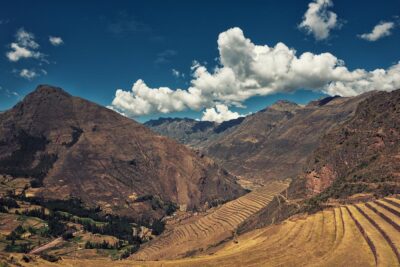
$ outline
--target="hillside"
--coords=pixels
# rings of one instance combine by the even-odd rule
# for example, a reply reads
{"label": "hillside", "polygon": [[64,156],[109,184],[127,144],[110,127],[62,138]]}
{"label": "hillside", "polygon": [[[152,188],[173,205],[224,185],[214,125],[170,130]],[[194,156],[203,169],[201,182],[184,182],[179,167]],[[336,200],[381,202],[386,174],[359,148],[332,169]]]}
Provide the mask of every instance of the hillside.
{"label": "hillside", "polygon": [[243,121],[244,117],[240,117],[240,118],[227,121],[221,123],[217,123],[208,121],[198,121],[193,119],[187,118],[161,118],[154,120],[147,121],[144,125],[150,128],[154,131],[160,134],[174,139],[183,144],[186,144],[193,147],[201,147],[203,143],[212,140],[225,133],[233,129]]}
{"label": "hillside", "polygon": [[[299,216],[293,217],[279,224],[252,231],[243,235],[216,248],[214,253],[176,260],[162,261],[111,261],[107,259],[78,259],[71,257],[66,257],[58,262],[59,266],[99,266],[107,263],[114,266],[400,266],[400,214],[400,200],[393,196],[361,204],[343,205],[328,209],[309,216]],[[34,259],[34,263],[43,266],[55,266],[41,259]],[[18,254],[15,259],[22,258]],[[23,260],[19,260],[25,267]]]}
{"label": "hillside", "polygon": [[68,199],[72,197],[82,200],[84,204],[93,207],[99,206],[103,213],[110,213],[135,218],[153,219],[161,217],[178,206],[189,209],[203,207],[207,202],[231,200],[246,193],[236,182],[235,178],[220,168],[210,159],[198,156],[195,152],[167,138],[156,135],[144,126],[113,111],[80,98],[71,96],[60,88],[42,85],[14,107],[0,115],[0,175],[14,179],[28,178],[31,183],[24,188],[26,195],[51,199]]}
{"label": "hillside", "polygon": [[321,142],[321,138],[336,126],[340,126],[344,122],[352,117],[359,103],[375,92],[371,92],[355,97],[330,97],[310,102],[307,106],[302,106],[286,101],[280,101],[256,113],[246,117],[232,127],[215,135],[212,131],[213,127],[211,122],[206,125],[210,125],[200,138],[192,133],[189,138],[183,137],[188,131],[186,127],[177,127],[183,124],[180,119],[163,120],[158,126],[153,123],[146,124],[151,128],[159,133],[176,139],[180,142],[199,148],[204,154],[211,157],[230,172],[239,177],[260,183],[264,183],[270,180],[279,179],[293,178],[302,173],[309,157]]}
{"label": "hillside", "polygon": [[320,201],[331,197],[336,198],[345,198],[353,194],[361,192],[368,192],[380,195],[386,195],[400,192],[400,90],[390,92],[379,92],[361,102],[352,118],[339,127],[336,127],[323,137],[323,141],[309,159],[305,172],[297,183],[303,182],[306,196],[312,196],[318,194]]}
{"label": "hillside", "polygon": [[186,222],[180,223],[145,245],[135,254],[131,256],[131,259],[146,260],[155,260],[180,258],[201,252],[213,247],[228,239],[235,238],[237,228],[251,216],[256,213],[265,206],[277,195],[286,189],[288,184],[281,182],[273,182],[268,185],[247,194],[239,198],[224,204],[214,209],[210,210],[204,215],[199,215]]}

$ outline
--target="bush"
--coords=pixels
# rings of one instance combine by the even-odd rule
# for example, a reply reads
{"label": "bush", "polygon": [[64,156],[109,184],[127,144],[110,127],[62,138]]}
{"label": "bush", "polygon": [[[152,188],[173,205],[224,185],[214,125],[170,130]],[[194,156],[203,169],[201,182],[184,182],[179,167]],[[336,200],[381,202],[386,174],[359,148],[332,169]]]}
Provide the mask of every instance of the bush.
{"label": "bush", "polygon": [[0,200],[0,206],[3,206],[9,208],[7,209],[14,208],[18,208],[20,207],[17,202],[13,198],[9,197],[1,197]]}
{"label": "bush", "polygon": [[52,218],[48,221],[49,233],[50,235],[57,236],[61,236],[66,230],[65,224],[61,222],[57,219],[56,218]]}
{"label": "bush", "polygon": [[130,246],[123,250],[120,256],[120,259],[124,259],[127,258],[134,253],[139,249],[139,245],[133,245],[135,246]]}
{"label": "bush", "polygon": [[27,231],[20,225],[12,231],[8,236],[7,234],[6,240],[10,240],[14,241],[20,238],[21,235]]}
{"label": "bush", "polygon": [[7,252],[24,253],[28,253],[31,249],[30,244],[28,243],[24,243],[20,244],[7,244],[5,248],[6,253]]}
{"label": "bush", "polygon": [[56,262],[60,260],[61,258],[57,256],[49,254],[44,253],[40,255],[41,258],[47,261],[52,262]]}
{"label": "bush", "polygon": [[104,242],[98,243],[87,241],[85,244],[85,249],[117,249],[119,248],[119,244],[118,243],[114,244],[111,244],[109,243],[105,240],[102,241]]}
{"label": "bush", "polygon": [[73,234],[73,232],[71,231],[67,231],[62,234],[62,237],[64,240],[68,240],[74,237]]}
{"label": "bush", "polygon": [[45,220],[49,219],[49,216],[45,214],[45,209],[43,208],[40,208],[36,209],[26,210],[22,211],[22,215],[30,216],[31,217],[36,217]]}
{"label": "bush", "polygon": [[153,222],[152,227],[152,234],[156,235],[160,235],[164,230],[165,228],[165,224],[164,222],[160,220],[157,220]]}

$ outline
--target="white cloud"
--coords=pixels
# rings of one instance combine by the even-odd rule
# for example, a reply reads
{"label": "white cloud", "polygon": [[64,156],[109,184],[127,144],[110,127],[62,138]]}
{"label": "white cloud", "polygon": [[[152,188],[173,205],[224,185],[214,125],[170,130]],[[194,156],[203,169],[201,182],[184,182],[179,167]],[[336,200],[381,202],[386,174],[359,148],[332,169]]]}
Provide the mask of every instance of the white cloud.
{"label": "white cloud", "polygon": [[175,69],[172,69],[172,75],[177,78],[184,78],[185,76],[185,74]]}
{"label": "white cloud", "polygon": [[28,32],[26,31],[22,28],[21,28],[17,31],[16,36],[17,43],[24,47],[35,49],[39,48],[39,44],[37,43],[36,42],[33,33]]}
{"label": "white cloud", "polygon": [[58,46],[63,44],[64,43],[61,37],[59,37],[49,36],[49,42],[54,46]]}
{"label": "white cloud", "polygon": [[312,34],[316,40],[323,40],[328,38],[331,30],[339,27],[338,19],[337,18],[337,14],[331,11],[327,11],[329,7],[333,6],[332,0],[315,0],[309,4],[306,12],[303,17],[303,21],[299,24],[299,28],[305,30],[308,34]]}
{"label": "white cloud", "polygon": [[35,70],[31,69],[32,70],[27,69],[23,69],[19,72],[19,76],[26,79],[30,80],[38,76],[38,75]]}
{"label": "white cloud", "polygon": [[392,22],[380,22],[380,23],[376,25],[370,33],[366,33],[359,35],[359,37],[365,40],[373,42],[373,41],[377,41],[379,39],[383,38],[383,37],[391,35],[391,31],[395,26],[396,25]]}
{"label": "white cloud", "polygon": [[[219,34],[218,40],[219,60],[220,64],[211,71],[195,60],[191,68],[192,78],[189,88],[173,90],[167,87],[151,88],[141,79],[134,83],[131,91],[118,89],[112,104],[113,108],[132,117],[157,113],[167,113],[189,109],[198,111],[213,108],[218,104],[222,104],[228,107],[233,105],[240,107],[244,101],[254,96],[262,96],[282,92],[292,92],[300,88],[304,88],[323,92],[331,95],[352,96],[372,90],[380,90],[389,91],[400,88],[400,62],[385,70],[379,69],[372,71],[367,71],[363,69],[348,70],[344,62],[330,53],[314,54],[309,51],[297,56],[295,50],[282,43],[278,43],[274,46],[262,45],[256,45],[246,38],[240,28],[233,28]],[[214,109],[214,113],[218,113],[218,109]],[[211,110],[206,114],[212,114]]]}
{"label": "white cloud", "polygon": [[226,105],[222,104],[216,104],[216,106],[215,107],[206,109],[203,113],[203,115],[201,119],[203,121],[212,121],[220,123],[224,121],[235,119],[242,116],[239,113],[230,111],[228,107]]}
{"label": "white cloud", "polygon": [[28,32],[22,28],[17,31],[15,37],[16,41],[10,44],[11,51],[6,53],[7,58],[11,61],[16,62],[23,58],[32,58],[39,59],[45,55],[40,52],[36,50],[40,47],[38,43],[36,43],[34,35],[32,33]]}
{"label": "white cloud", "polygon": [[122,111],[128,115],[133,116],[137,116],[155,113],[169,113],[175,111],[181,111],[189,107],[195,109],[200,109],[203,105],[201,98],[201,92],[200,92],[194,88],[190,88],[187,90],[178,89],[174,91],[167,87],[162,87],[153,89],[148,87],[143,80],[138,80],[133,86],[131,91],[125,91],[119,88],[116,92],[116,95],[112,103],[115,108]]}

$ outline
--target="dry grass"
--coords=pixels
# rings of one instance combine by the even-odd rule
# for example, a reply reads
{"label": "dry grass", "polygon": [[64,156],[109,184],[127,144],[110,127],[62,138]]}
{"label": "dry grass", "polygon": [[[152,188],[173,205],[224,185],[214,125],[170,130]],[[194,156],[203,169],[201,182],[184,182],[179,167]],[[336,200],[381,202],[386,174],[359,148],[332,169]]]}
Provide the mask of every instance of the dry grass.
{"label": "dry grass", "polygon": [[166,232],[158,238],[150,242],[146,245],[137,253],[132,256],[133,259],[142,260],[153,260],[179,258],[200,252],[227,239],[232,238],[236,229],[242,223],[249,217],[267,205],[273,199],[274,195],[278,194],[288,187],[286,183],[278,182],[274,182],[269,185],[258,189],[244,196],[225,204],[206,215],[195,220],[176,226],[171,230]]}
{"label": "dry grass", "polygon": [[[325,210],[310,216],[296,216],[279,224],[252,231],[241,236],[235,241],[230,241],[223,245],[213,254],[175,260],[153,261],[112,261],[106,258],[88,260],[65,258],[58,264],[62,266],[82,266],[87,267],[110,266],[400,266],[399,256],[400,246],[400,200],[393,198],[388,198],[377,201],[341,206]],[[31,266],[54,266],[38,259]],[[171,248],[180,244],[170,243]]]}

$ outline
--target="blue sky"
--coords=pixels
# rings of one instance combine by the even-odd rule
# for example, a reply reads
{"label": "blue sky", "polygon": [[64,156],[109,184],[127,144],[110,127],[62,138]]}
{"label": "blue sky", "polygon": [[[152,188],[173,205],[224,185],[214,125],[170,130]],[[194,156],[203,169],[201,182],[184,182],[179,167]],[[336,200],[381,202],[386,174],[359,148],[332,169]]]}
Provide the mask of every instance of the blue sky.
{"label": "blue sky", "polygon": [[[337,25],[329,31],[329,36],[321,40],[305,29],[299,29],[298,25],[303,21],[310,1],[289,0],[273,1],[177,1],[2,1],[0,13],[0,110],[9,109],[39,84],[50,84],[60,86],[72,94],[106,106],[111,104],[118,88],[129,91],[137,80],[141,79],[151,88],[165,87],[186,89],[190,86],[192,61],[197,61],[211,73],[220,59],[217,41],[219,34],[237,26],[252,43],[272,47],[281,42],[291,49],[295,49],[297,57],[306,52],[317,54],[327,52],[344,61],[349,71],[359,68],[369,71],[379,68],[388,69],[400,61],[400,31],[399,26],[400,0],[368,1],[357,1],[334,0],[328,10],[337,14]],[[162,114],[157,108],[145,113],[126,112],[140,121],[161,116],[173,116],[201,118],[203,109],[213,107],[212,103],[224,102],[232,112],[245,114],[259,110],[279,99],[288,99],[302,104],[325,95],[328,91],[305,88],[299,83],[294,88],[282,90],[275,88],[272,93],[255,94],[245,99],[227,103],[225,99],[213,99],[195,109],[189,105],[182,108],[168,109],[169,113]],[[34,49],[42,54],[36,58],[23,58],[15,62],[7,58],[11,43],[16,42],[16,32],[21,29],[34,35],[34,40],[40,47]],[[393,22],[389,36],[384,36],[375,41],[369,41],[356,36],[370,31],[381,22]],[[49,36],[61,37],[64,42],[56,47],[49,42]],[[23,69],[34,71],[37,76],[28,79],[20,76]],[[179,71],[180,77],[173,76],[172,69]],[[115,107],[122,112],[126,111],[120,106]]]}

